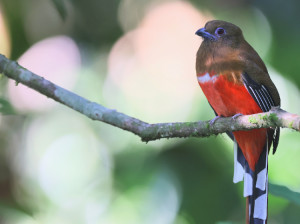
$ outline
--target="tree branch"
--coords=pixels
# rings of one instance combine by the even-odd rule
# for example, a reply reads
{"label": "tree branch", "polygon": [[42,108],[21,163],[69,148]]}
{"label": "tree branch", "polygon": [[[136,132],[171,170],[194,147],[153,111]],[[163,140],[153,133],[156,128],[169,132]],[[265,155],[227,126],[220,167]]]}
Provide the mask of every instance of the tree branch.
{"label": "tree branch", "polygon": [[141,137],[141,140],[146,142],[164,138],[206,137],[230,131],[248,130],[260,128],[279,127],[290,128],[300,132],[300,116],[286,112],[278,107],[273,107],[269,112],[260,114],[241,116],[231,121],[231,118],[221,118],[216,121],[211,129],[208,121],[173,123],[166,123],[150,124],[116,111],[104,107],[96,103],[87,100],[77,95],[54,84],[20,66],[17,62],[12,61],[0,54],[0,73],[10,78],[31,88],[48,97],[81,113],[94,120],[98,120],[133,133]]}

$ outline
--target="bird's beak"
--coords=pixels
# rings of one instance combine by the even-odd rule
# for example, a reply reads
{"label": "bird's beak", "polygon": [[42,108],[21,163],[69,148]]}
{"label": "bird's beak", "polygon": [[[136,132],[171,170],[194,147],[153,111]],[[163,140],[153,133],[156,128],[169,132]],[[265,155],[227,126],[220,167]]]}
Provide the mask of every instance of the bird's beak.
{"label": "bird's beak", "polygon": [[211,34],[207,32],[206,32],[205,28],[200,28],[202,29],[197,30],[195,34],[204,38],[204,39],[208,39],[213,40],[217,39],[216,37]]}

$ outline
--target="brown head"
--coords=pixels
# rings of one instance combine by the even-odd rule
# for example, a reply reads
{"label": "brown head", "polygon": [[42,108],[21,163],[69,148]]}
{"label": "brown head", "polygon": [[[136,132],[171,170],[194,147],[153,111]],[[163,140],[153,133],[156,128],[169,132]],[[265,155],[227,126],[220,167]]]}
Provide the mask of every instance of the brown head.
{"label": "brown head", "polygon": [[200,29],[196,33],[197,35],[202,37],[203,41],[197,53],[196,69],[198,74],[200,73],[213,71],[218,73],[228,71],[230,72],[235,71],[244,71],[250,66],[247,66],[248,62],[254,63],[255,65],[265,73],[268,74],[267,68],[262,60],[257,53],[244,38],[242,30],[237,26],[231,23],[219,20],[213,20],[206,23],[205,27]]}
{"label": "brown head", "polygon": [[242,31],[239,27],[231,23],[230,23],[223,21],[218,20],[215,20],[207,22],[204,28],[200,29],[196,32],[197,35],[203,37],[204,41],[203,42],[204,45],[220,45],[220,44],[229,46],[235,48],[236,46],[237,48],[240,43],[244,41],[244,39]]}
{"label": "brown head", "polygon": [[254,62],[263,72],[268,73],[266,67],[264,63],[257,53],[248,43],[245,39],[243,35],[242,30],[237,26],[231,23],[223,21],[218,20],[214,20],[206,23],[205,27],[200,29],[196,33],[196,35],[200,36],[204,39],[197,53],[197,58],[196,67],[197,73],[208,72],[212,70],[216,72],[225,71],[240,70],[244,70],[247,63],[245,62],[249,61]]}
{"label": "brown head", "polygon": [[259,59],[260,59],[256,52],[253,49],[245,40],[242,33],[241,29],[237,26],[233,24],[223,21],[218,20],[214,20],[206,23],[205,27],[200,29],[196,33],[196,35],[200,36],[204,39],[197,53],[197,61],[196,65],[197,73],[200,73],[213,71],[218,73],[227,71],[229,72],[242,70],[244,65],[240,59],[240,55],[243,51],[248,52],[254,52]]}

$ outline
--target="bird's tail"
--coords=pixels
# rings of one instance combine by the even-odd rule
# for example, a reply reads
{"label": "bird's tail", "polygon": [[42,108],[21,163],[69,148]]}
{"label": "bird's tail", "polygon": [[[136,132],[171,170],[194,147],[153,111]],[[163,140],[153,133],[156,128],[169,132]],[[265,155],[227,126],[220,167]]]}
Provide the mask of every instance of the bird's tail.
{"label": "bird's tail", "polygon": [[267,224],[268,200],[268,139],[266,139],[266,143],[258,161],[258,162],[255,166],[255,171],[251,170],[248,163],[245,158],[235,139],[234,142],[234,183],[241,182],[244,178],[244,197],[247,197],[247,203],[246,210],[247,208],[246,214],[249,221],[245,223],[254,224]]}

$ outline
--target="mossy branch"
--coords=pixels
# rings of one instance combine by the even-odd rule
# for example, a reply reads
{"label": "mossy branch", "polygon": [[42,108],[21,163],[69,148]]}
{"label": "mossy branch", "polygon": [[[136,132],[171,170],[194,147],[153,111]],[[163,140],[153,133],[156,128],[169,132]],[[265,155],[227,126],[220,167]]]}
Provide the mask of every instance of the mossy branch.
{"label": "mossy branch", "polygon": [[94,120],[98,120],[133,133],[141,137],[142,141],[146,142],[164,138],[206,137],[230,131],[248,130],[260,128],[279,127],[293,129],[300,132],[300,116],[286,112],[278,107],[273,107],[269,112],[260,114],[241,116],[232,121],[231,118],[221,118],[216,121],[211,129],[208,121],[173,123],[166,123],[150,124],[124,114],[104,107],[96,103],[87,100],[77,95],[54,84],[20,66],[17,62],[12,61],[0,54],[0,73],[36,91],[81,113]]}

